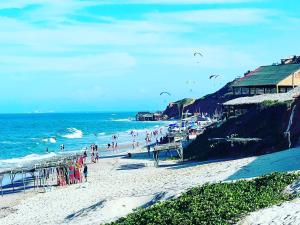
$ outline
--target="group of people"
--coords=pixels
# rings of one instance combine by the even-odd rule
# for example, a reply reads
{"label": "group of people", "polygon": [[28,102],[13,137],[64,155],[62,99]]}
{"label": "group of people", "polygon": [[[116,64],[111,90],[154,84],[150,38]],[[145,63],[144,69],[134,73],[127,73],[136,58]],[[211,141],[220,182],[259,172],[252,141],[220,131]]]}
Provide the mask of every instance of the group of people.
{"label": "group of people", "polygon": [[139,147],[139,141],[137,139],[139,135],[138,131],[132,130],[130,133],[130,134],[132,137],[132,149],[136,149],[134,148]]}
{"label": "group of people", "polygon": [[116,150],[118,147],[118,140],[119,136],[118,134],[114,134],[113,136],[112,134],[112,139],[111,143],[108,143],[107,145],[107,149],[110,150],[110,149],[112,150]]}
{"label": "group of people", "polygon": [[[99,154],[98,150],[98,146],[99,145],[93,144],[91,145],[90,146],[91,162],[92,163],[96,163],[98,162],[100,157]],[[87,156],[87,152],[85,149],[84,153],[84,157],[86,160]]]}

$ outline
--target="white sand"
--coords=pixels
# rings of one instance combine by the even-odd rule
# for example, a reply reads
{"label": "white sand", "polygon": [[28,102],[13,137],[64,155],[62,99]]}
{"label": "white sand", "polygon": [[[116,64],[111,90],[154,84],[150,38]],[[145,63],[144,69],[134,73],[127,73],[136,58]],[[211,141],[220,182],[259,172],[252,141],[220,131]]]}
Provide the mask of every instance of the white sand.
{"label": "white sand", "polygon": [[[289,202],[284,203],[278,206],[274,206],[269,208],[260,210],[252,213],[239,222],[240,225],[260,225],[264,224],[281,225],[296,225],[300,224],[300,198],[298,198],[294,200]],[[300,179],[293,184],[286,188],[285,192],[289,194],[299,195],[300,191]]]}
{"label": "white sand", "polygon": [[101,159],[99,164],[90,166],[90,175],[88,183],[61,188],[57,188],[53,191],[24,198],[21,202],[11,206],[11,213],[4,217],[0,218],[0,225],[12,224],[33,225],[44,224],[98,224],[112,221],[126,215],[136,208],[149,203],[153,200],[164,200],[178,195],[189,188],[209,182],[213,182],[246,178],[250,178],[275,171],[281,171],[300,170],[300,149],[297,149],[260,157],[254,157],[237,160],[219,162],[203,163],[185,163],[181,165],[177,165],[173,162],[167,161],[161,163],[161,168],[154,168],[152,160],[140,158],[126,159],[120,157],[107,159]]}

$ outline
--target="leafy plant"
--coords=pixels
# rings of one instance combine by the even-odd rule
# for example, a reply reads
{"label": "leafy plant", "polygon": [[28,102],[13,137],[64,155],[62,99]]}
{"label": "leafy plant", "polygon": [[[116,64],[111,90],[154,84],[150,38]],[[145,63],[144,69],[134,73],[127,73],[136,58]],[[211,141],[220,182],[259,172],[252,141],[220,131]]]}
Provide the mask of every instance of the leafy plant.
{"label": "leafy plant", "polygon": [[179,198],[159,203],[147,209],[140,209],[124,218],[122,218],[109,225],[173,225],[182,224],[186,225],[209,224],[217,225],[218,224],[235,224],[241,217],[250,212],[277,204],[290,199],[292,197],[283,193],[284,188],[295,181],[300,176],[296,174],[275,173],[270,175],[248,181],[243,180],[229,183],[224,183],[206,184],[200,187],[193,188],[182,195]]}

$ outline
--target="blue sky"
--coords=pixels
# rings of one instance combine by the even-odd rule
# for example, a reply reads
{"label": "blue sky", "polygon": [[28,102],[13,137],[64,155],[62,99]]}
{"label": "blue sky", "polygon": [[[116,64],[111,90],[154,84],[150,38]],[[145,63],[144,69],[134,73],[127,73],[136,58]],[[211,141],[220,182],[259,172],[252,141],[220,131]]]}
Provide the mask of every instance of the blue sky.
{"label": "blue sky", "polygon": [[[198,97],[214,91],[249,69],[279,61],[283,57],[300,53],[299,37],[300,33],[300,4],[297,0],[161,0],[19,0],[0,1],[0,113],[18,112],[49,112],[86,111],[126,111],[163,109],[167,102],[186,97]],[[207,79],[212,74],[222,74],[221,78],[214,81]],[[164,98],[159,95],[161,91],[169,91],[173,96]],[[193,56],[195,51],[201,52],[205,57]]]}

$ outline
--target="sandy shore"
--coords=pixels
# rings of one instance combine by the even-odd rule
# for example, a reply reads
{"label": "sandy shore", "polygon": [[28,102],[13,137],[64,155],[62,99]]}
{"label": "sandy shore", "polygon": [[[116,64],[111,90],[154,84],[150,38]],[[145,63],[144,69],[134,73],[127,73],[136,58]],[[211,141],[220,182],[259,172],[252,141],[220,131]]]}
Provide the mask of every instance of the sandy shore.
{"label": "sandy shore", "polygon": [[161,161],[159,168],[155,168],[152,159],[145,158],[145,154],[137,154],[131,159],[125,158],[120,156],[112,158],[102,158],[99,163],[89,166],[89,181],[85,183],[61,188],[59,187],[49,192],[34,194],[31,193],[6,196],[0,204],[0,208],[6,207],[6,211],[5,216],[0,217],[0,224],[35,224],[99,224],[112,221],[129,213],[135,208],[148,206],[159,200],[164,200],[178,195],[189,188],[209,182],[230,181],[237,179],[250,178],[275,171],[288,171],[300,169],[300,149],[297,149],[264,156],[218,162],[208,162],[204,163],[194,162],[179,164],[173,161]]}

